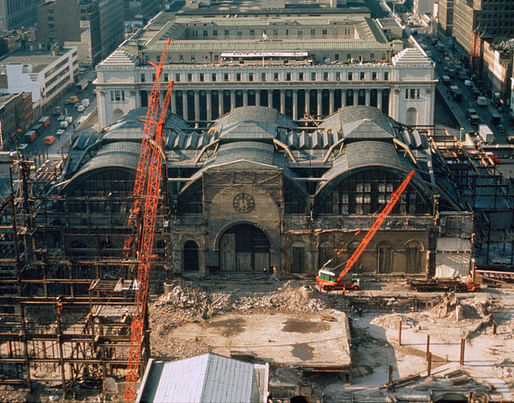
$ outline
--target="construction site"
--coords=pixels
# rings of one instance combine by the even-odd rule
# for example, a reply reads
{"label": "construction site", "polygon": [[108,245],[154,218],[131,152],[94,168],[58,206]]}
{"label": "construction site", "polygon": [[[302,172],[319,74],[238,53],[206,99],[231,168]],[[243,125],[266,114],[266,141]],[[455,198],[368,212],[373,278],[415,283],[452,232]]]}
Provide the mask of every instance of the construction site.
{"label": "construction site", "polygon": [[[209,360],[231,359],[232,366],[251,363],[248,397],[231,401],[294,402],[439,402],[513,401],[514,251],[512,191],[480,144],[467,144],[431,126],[408,127],[390,119],[373,106],[346,106],[325,119],[294,121],[271,108],[260,106],[239,107],[214,122],[187,122],[168,111],[173,82],[160,83],[162,63],[158,65],[147,111],[135,111],[98,134],[88,130],[78,133],[66,155],[37,158],[22,156],[8,165],[1,213],[0,401],[218,401],[186,398],[184,389],[172,391],[173,382],[185,385],[187,380],[165,374],[186,373],[174,365],[206,353]],[[236,377],[236,373],[224,373],[223,386]],[[234,379],[232,389],[243,389]]]}

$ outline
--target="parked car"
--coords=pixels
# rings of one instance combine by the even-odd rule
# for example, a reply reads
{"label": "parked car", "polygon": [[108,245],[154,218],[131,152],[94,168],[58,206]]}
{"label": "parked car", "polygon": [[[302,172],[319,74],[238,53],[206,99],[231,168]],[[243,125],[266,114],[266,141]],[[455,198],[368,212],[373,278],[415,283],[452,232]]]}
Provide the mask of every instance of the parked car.
{"label": "parked car", "polygon": [[64,129],[59,129],[56,131],[56,135],[59,137],[66,132],[65,131]]}
{"label": "parked car", "polygon": [[66,116],[64,115],[59,115],[57,119],[59,121],[64,121],[66,118]]}
{"label": "parked car", "polygon": [[77,111],[81,113],[85,111],[85,106],[81,104],[79,104],[77,108]]}

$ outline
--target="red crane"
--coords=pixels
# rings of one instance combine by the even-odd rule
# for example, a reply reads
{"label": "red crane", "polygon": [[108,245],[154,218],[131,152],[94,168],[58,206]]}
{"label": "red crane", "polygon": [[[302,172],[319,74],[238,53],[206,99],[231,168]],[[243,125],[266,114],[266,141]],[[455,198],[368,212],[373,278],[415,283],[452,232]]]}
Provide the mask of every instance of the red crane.
{"label": "red crane", "polygon": [[[170,102],[173,80],[168,83],[167,90],[159,114],[160,98],[160,79],[170,40],[168,38],[158,65],[150,62],[156,69],[152,90],[146,115],[143,136],[133,192],[133,206],[130,213],[128,222],[131,227],[138,221],[138,217],[142,217],[141,232],[137,252],[138,266],[134,313],[132,318],[129,353],[124,395],[125,401],[130,402],[134,400],[136,393],[136,384],[139,374],[144,325],[146,321],[147,301],[151,258],[153,247],[160,188],[163,159],[163,129]],[[124,244],[125,253],[129,255],[135,240],[132,236],[128,236]]]}
{"label": "red crane", "polygon": [[[315,281],[319,282],[321,287],[326,290],[333,289],[345,289],[349,288],[358,289],[360,284],[347,283],[341,281],[346,274],[350,271],[370,242],[384,221],[393,209],[408,185],[411,179],[416,172],[412,170],[397,189],[393,193],[390,200],[379,215],[352,255],[347,261],[344,268],[343,268],[336,280],[334,274],[331,272],[322,268],[318,273]],[[339,250],[336,254],[340,255],[343,250]]]}

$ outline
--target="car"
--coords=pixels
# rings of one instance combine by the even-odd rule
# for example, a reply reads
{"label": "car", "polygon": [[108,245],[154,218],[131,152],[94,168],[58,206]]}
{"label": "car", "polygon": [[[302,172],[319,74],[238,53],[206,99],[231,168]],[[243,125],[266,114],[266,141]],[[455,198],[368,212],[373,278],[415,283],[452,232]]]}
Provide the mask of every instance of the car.
{"label": "car", "polygon": [[56,132],[56,134],[58,137],[64,134],[65,132],[65,130],[63,129],[58,129]]}
{"label": "car", "polygon": [[499,124],[498,126],[498,130],[500,133],[504,133],[505,132],[505,128],[503,124]]}
{"label": "car", "polygon": [[55,144],[56,138],[53,136],[46,136],[43,141],[44,141],[44,144],[49,145],[53,144],[54,142]]}
{"label": "car", "polygon": [[59,121],[64,121],[66,118],[66,116],[64,115],[59,115],[57,119]]}
{"label": "car", "polygon": [[79,104],[77,108],[77,111],[80,112],[84,112],[85,110],[85,106],[81,104]]}

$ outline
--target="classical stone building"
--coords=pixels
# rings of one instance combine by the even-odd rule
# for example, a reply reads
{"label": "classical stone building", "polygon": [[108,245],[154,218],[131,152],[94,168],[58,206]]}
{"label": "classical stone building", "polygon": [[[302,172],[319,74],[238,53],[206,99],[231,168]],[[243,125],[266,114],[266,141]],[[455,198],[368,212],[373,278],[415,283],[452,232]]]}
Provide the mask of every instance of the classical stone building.
{"label": "classical stone building", "polygon": [[[355,268],[358,272],[376,274],[434,275],[437,270],[452,274],[469,272],[472,246],[473,215],[463,205],[453,183],[445,173],[444,163],[425,134],[411,129],[389,118],[376,108],[368,106],[349,106],[341,108],[320,122],[319,126],[298,126],[293,120],[274,109],[260,106],[249,106],[235,109],[204,128],[194,127],[173,113],[167,121],[164,152],[166,159],[165,179],[167,186],[162,186],[160,215],[156,237],[155,252],[164,262],[162,270],[204,274],[219,272],[260,271],[276,265],[286,272],[312,274],[330,258],[347,260],[392,194],[412,169],[416,173],[397,205],[366,249]],[[139,155],[144,110],[138,108],[100,134],[84,134],[74,142],[59,192],[71,201],[67,211],[87,209],[81,220],[97,223],[77,242],[73,235],[62,237],[62,241],[76,254],[100,253],[105,256],[121,252],[127,231],[125,224],[129,204],[126,197],[130,191]],[[115,208],[107,200],[118,200]],[[100,230],[98,226],[109,226],[108,230]]]}
{"label": "classical stone building", "polygon": [[165,81],[174,80],[174,89],[171,102],[171,111],[189,121],[212,121],[239,106],[271,106],[295,121],[305,118],[322,119],[342,107],[354,105],[375,106],[397,121],[411,125],[433,125],[435,86],[434,64],[416,44],[408,48],[400,39],[389,42],[375,21],[360,8],[358,14],[331,7],[329,13],[321,10],[297,9],[293,7],[267,14],[252,12],[222,15],[200,10],[177,13],[162,13],[147,26],[125,42],[97,67],[97,93],[99,122],[101,127],[111,124],[135,108],[146,107],[152,86],[154,69],[148,62],[159,63],[166,39],[171,38],[163,73]]}

